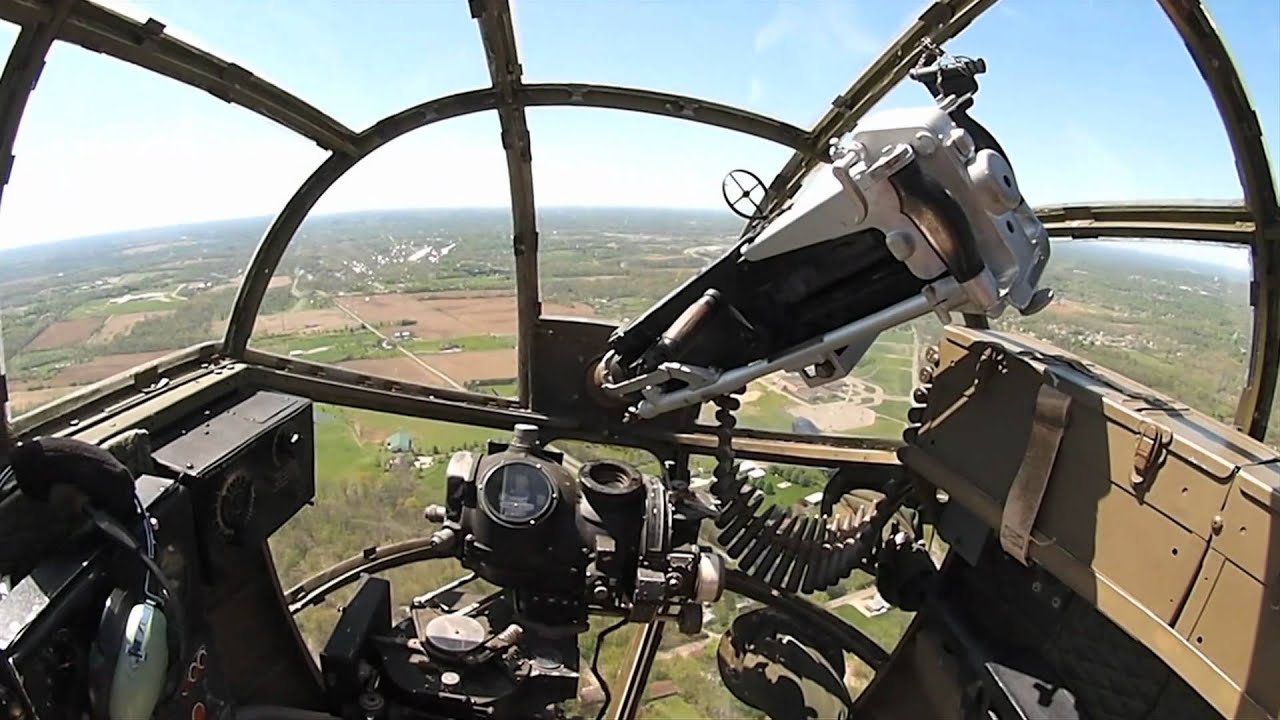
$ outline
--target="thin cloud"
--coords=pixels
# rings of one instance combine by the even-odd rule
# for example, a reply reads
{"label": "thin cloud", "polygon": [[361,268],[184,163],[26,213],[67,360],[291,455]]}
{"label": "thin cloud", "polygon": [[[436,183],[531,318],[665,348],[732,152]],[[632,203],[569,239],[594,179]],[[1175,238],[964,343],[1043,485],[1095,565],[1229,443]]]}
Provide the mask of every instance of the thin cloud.
{"label": "thin cloud", "polygon": [[778,2],[775,6],[774,12],[768,21],[757,30],[754,39],[754,49],[756,53],[765,52],[778,45],[788,37],[796,32],[798,28],[793,12],[788,4],[784,2]]}
{"label": "thin cloud", "polygon": [[1071,173],[1077,177],[1090,177],[1088,197],[1072,198],[1072,200],[1095,201],[1101,198],[1124,199],[1129,200],[1143,198],[1140,184],[1132,166],[1131,159],[1113,149],[1099,137],[1098,128],[1091,129],[1072,121],[1065,126],[1064,134],[1068,146],[1072,148],[1070,155],[1073,160],[1071,164],[1080,168],[1079,174]]}
{"label": "thin cloud", "polygon": [[862,56],[873,56],[883,48],[886,39],[872,28],[853,3],[829,0],[813,5],[798,6],[784,0],[775,3],[773,15],[754,33],[754,49],[757,54],[765,52],[794,39],[804,43],[816,43]]}
{"label": "thin cloud", "polygon": [[831,34],[845,50],[862,55],[872,56],[879,53],[885,46],[885,40],[872,30],[853,4],[846,2],[829,2],[823,3],[823,15],[825,16],[827,32]]}
{"label": "thin cloud", "polygon": [[750,79],[748,97],[748,105],[753,106],[758,106],[765,100],[766,94],[764,83],[759,77],[754,76]]}

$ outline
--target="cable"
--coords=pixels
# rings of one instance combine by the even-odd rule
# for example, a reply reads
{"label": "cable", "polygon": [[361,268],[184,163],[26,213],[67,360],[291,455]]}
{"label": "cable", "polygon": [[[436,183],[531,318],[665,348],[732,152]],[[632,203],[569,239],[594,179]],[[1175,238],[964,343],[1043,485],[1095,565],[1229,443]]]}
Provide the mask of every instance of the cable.
{"label": "cable", "polygon": [[234,720],[339,720],[339,718],[327,713],[299,708],[269,705],[248,705],[235,708],[233,714]]}
{"label": "cable", "polygon": [[785,612],[830,639],[845,652],[852,653],[873,670],[877,671],[888,662],[889,654],[873,640],[856,627],[822,607],[797,596],[779,592],[757,579],[731,568],[726,574],[726,590]]}
{"label": "cable", "polygon": [[[167,624],[168,644],[177,651],[177,656],[170,658],[169,680],[166,684],[166,696],[170,696],[176,691],[180,681],[183,661],[187,656],[187,631],[185,607],[180,597],[176,592],[167,576],[139,541],[124,528],[118,520],[104,512],[86,504],[83,509],[99,530],[111,540],[136,556],[146,568],[148,575],[158,583],[165,597],[163,605],[166,616],[173,620]],[[142,521],[148,528],[146,536],[150,545],[151,539],[149,515],[144,515]]]}
{"label": "cable", "polygon": [[598,668],[601,648],[607,636],[627,623],[629,619],[625,617],[604,630],[597,636],[591,669],[592,673],[602,690],[604,697],[603,704],[597,715],[595,720],[602,720],[610,705],[612,699],[608,684],[601,675]]}

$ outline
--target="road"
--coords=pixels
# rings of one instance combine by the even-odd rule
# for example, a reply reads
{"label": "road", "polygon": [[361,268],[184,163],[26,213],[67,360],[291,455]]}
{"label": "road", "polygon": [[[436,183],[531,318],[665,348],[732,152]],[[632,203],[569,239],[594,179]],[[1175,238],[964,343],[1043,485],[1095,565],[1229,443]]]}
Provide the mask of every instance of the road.
{"label": "road", "polygon": [[334,303],[338,308],[369,331],[387,343],[395,347],[398,351],[430,373],[438,377],[450,386],[458,390],[466,391],[467,389],[447,375],[432,366],[413,353],[394,342],[357,314],[340,303]]}

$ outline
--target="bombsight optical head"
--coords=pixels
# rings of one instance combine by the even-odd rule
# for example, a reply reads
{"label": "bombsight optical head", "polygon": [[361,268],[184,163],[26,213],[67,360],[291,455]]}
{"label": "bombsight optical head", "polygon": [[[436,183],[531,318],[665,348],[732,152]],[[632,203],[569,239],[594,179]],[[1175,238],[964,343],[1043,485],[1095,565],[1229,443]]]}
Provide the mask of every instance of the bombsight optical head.
{"label": "bombsight optical head", "polygon": [[484,579],[511,591],[522,621],[573,632],[584,631],[588,614],[619,616],[641,623],[663,617],[682,620],[682,627],[700,626],[701,603],[718,598],[723,589],[723,565],[714,554],[691,543],[676,544],[672,538],[696,538],[700,514],[675,512],[674,501],[661,478],[646,476],[631,465],[610,459],[581,464],[575,474],[565,466],[579,463],[541,444],[536,426],[519,425],[508,443],[491,443],[486,454],[457,453],[449,463],[447,503],[443,513],[444,526],[461,538],[456,550],[463,565]]}

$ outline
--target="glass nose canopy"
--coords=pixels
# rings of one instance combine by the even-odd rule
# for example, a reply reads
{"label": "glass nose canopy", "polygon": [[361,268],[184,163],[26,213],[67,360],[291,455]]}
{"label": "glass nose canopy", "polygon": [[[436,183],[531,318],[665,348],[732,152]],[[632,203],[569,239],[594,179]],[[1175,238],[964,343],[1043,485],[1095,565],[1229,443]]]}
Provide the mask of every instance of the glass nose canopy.
{"label": "glass nose canopy", "polygon": [[[3,155],[19,154],[4,196],[6,236],[17,237],[20,223],[53,225],[57,175],[56,142],[90,126],[53,118],[123,117],[103,127],[126,129],[125,110],[169,112],[180,103],[135,77],[126,101],[95,65],[114,58],[192,87],[257,117],[253,132],[206,127],[209,109],[180,114],[158,126],[261,140],[200,155],[185,183],[157,183],[153,160],[148,196],[170,191],[169,207],[198,198],[240,197],[241,215],[269,216],[234,231],[252,246],[225,253],[217,269],[195,279],[165,265],[183,246],[132,255],[143,272],[105,290],[85,281],[68,289],[94,294],[52,319],[23,303],[7,302],[5,336],[10,372],[39,402],[185,343],[220,337],[225,354],[243,358],[253,348],[369,374],[525,403],[534,365],[529,340],[542,316],[563,313],[623,322],[700,268],[741,231],[741,221],[720,210],[720,176],[737,165],[752,170],[767,184],[766,209],[783,205],[834,139],[874,109],[930,102],[920,88],[901,80],[934,47],[984,57],[991,63],[974,110],[994,128],[1035,200],[1072,202],[1041,209],[1055,236],[1200,239],[1248,248],[1260,289],[1251,321],[1230,281],[1232,376],[1212,392],[1241,396],[1214,411],[1247,427],[1264,428],[1278,350],[1266,317],[1275,304],[1263,239],[1277,225],[1275,190],[1255,110],[1214,26],[1199,5],[1168,2],[1132,7],[951,0],[918,8],[829,4],[608,4],[588,7],[496,2],[317,6],[302,14],[286,6],[156,4],[43,4],[0,1],[13,47],[4,77]],[[857,428],[835,428],[780,386],[759,389],[759,403],[745,414],[764,429],[794,430],[798,420],[828,432],[870,433],[889,410]],[[857,381],[882,389],[884,408],[895,408],[914,340],[889,337],[880,362]],[[265,174],[279,177],[279,132],[307,140],[287,156],[298,188],[265,207],[235,188]],[[340,241],[371,229],[356,211],[471,206],[470,213],[406,215],[377,228],[378,246],[353,255]],[[101,157],[104,174],[61,203],[110,194],[132,158],[173,155],[157,136],[155,146]],[[1238,58],[1262,67],[1266,47],[1237,6],[1223,5],[1221,21],[1240,38]],[[44,260],[7,252],[6,296],[20,295]],[[1092,337],[1115,357],[1113,319],[1090,317]],[[63,215],[99,219],[123,202],[101,202]],[[1167,195],[1228,198],[1208,206],[1149,201]],[[84,69],[104,80],[97,89],[60,80]],[[459,228],[477,224],[487,240],[462,243]],[[1266,101],[1277,97],[1270,75],[1252,88]],[[1082,33],[1100,50],[1082,58],[1075,49]],[[1139,80],[1157,72],[1170,79],[1157,89]],[[1213,292],[1177,281],[1171,293]],[[1142,204],[1096,205],[1099,196]],[[90,232],[68,221],[65,233]]]}

